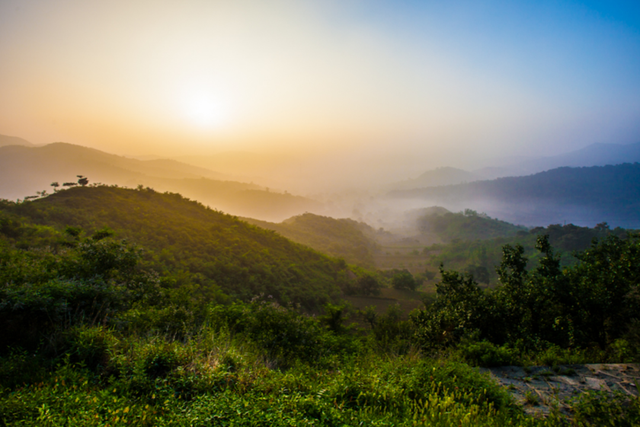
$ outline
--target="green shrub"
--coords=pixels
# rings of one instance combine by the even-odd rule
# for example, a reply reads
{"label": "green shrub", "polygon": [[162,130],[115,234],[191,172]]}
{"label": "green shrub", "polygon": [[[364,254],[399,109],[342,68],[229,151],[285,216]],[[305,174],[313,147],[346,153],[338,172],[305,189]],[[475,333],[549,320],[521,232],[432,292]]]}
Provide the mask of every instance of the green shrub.
{"label": "green shrub", "polygon": [[8,354],[0,358],[0,389],[5,388],[12,389],[17,386],[30,384],[40,380],[46,376],[47,372],[44,365],[48,362],[43,357],[37,354],[32,354],[21,348],[12,348]]}
{"label": "green shrub", "polygon": [[266,358],[283,367],[292,365],[296,361],[317,364],[323,363],[325,358],[336,354],[349,353],[355,351],[357,347],[357,340],[347,336],[339,336],[326,329],[319,319],[301,314],[290,307],[283,307],[274,302],[262,302],[255,300],[249,303],[237,303],[227,306],[214,306],[210,308],[209,321],[214,329],[225,330],[243,337],[263,351]]}
{"label": "green shrub", "polygon": [[64,352],[70,356],[70,361],[74,363],[81,363],[93,371],[106,367],[109,363],[111,353],[119,341],[108,328],[100,326],[89,327],[83,326],[78,326],[72,328],[64,333],[63,338]]}
{"label": "green shrub", "polygon": [[180,365],[182,361],[180,355],[179,350],[175,344],[169,343],[163,341],[159,341],[147,345],[145,353],[142,362],[142,370],[148,377],[153,379],[166,377],[171,372]]}
{"label": "green shrub", "polygon": [[588,391],[583,393],[572,402],[573,421],[576,425],[591,426],[595,427],[598,426],[608,425],[624,427],[631,427],[640,425],[640,397],[631,397],[620,392],[612,394],[602,391]]}
{"label": "green shrub", "polygon": [[477,369],[460,362],[446,361],[438,362],[425,360],[418,363],[407,382],[406,389],[408,396],[415,400],[426,401],[432,393],[442,396],[449,394],[454,394],[460,403],[467,405],[490,405],[497,410],[505,410],[517,412],[517,408],[510,394],[504,389],[491,380],[488,375],[480,373]]}
{"label": "green shrub", "polygon": [[121,307],[127,295],[119,287],[100,280],[62,280],[56,279],[40,284],[27,283],[18,285],[7,285],[0,294],[0,329],[4,330],[0,337],[0,350],[4,347],[18,345],[30,349],[35,349],[43,338],[50,338],[56,331],[60,331],[73,325],[83,323],[94,324],[101,321]]}
{"label": "green shrub", "polygon": [[477,342],[470,341],[463,342],[458,346],[457,351],[461,358],[473,366],[490,367],[513,365],[519,364],[519,360],[514,351],[510,348],[506,346],[499,346],[487,341],[483,341]]}

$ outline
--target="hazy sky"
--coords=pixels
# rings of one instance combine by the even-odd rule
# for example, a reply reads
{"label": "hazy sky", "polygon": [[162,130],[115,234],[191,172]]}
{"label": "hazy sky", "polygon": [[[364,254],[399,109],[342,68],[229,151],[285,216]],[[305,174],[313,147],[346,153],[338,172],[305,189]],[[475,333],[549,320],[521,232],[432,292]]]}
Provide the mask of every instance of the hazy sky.
{"label": "hazy sky", "polygon": [[438,159],[451,165],[453,159],[523,154],[530,155],[557,154],[597,142],[624,143],[640,142],[640,3],[636,1],[526,1],[230,0],[107,0],[0,0],[0,134],[19,136],[38,144],[62,140],[121,154],[176,155],[241,150],[265,151],[284,148],[327,155],[339,149],[352,154],[364,149],[415,160]]}

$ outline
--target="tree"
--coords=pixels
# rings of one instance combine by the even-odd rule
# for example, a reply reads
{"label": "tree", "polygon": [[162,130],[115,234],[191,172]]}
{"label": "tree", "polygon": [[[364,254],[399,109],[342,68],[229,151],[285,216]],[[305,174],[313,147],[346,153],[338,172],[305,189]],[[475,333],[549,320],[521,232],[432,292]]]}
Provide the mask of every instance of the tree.
{"label": "tree", "polygon": [[84,187],[85,186],[89,183],[89,182],[88,178],[87,178],[82,175],[77,175],[78,179],[78,184]]}
{"label": "tree", "polygon": [[392,284],[395,289],[403,289],[416,290],[418,286],[417,282],[411,273],[405,269],[398,272],[393,276],[392,280]]}
{"label": "tree", "polygon": [[380,290],[381,286],[375,278],[369,274],[364,274],[357,279],[357,289],[361,295],[379,295],[381,291]]}

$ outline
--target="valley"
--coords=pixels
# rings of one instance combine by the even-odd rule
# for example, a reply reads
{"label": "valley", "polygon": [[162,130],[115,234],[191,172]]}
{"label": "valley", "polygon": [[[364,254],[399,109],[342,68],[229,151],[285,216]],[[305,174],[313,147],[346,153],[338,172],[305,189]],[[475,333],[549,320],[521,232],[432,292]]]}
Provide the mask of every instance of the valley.
{"label": "valley", "polygon": [[[323,202],[253,183],[224,180],[225,175],[169,160],[132,160],[67,144],[41,147],[4,146],[4,173],[23,184],[4,183],[23,192],[52,178],[27,179],[24,172],[34,161],[42,173],[57,177],[59,185],[18,200],[0,199],[0,280],[5,284],[1,291],[0,320],[6,333],[0,343],[0,381],[9,393],[0,399],[1,421],[8,423],[33,416],[39,404],[50,405],[56,413],[72,410],[43,396],[63,394],[83,403],[73,409],[82,424],[97,410],[94,403],[109,408],[103,419],[158,425],[165,418],[179,423],[176,408],[190,412],[187,423],[212,414],[228,421],[235,419],[226,409],[252,406],[245,413],[251,423],[304,423],[314,418],[328,424],[392,419],[399,425],[411,414],[427,420],[470,420],[472,425],[495,425],[508,421],[520,425],[554,425],[571,420],[590,420],[599,395],[625,410],[597,410],[597,415],[623,421],[637,416],[634,396],[585,388],[582,401],[563,395],[540,405],[532,393],[549,395],[546,386],[519,378],[515,392],[507,387],[496,366],[517,365],[526,371],[547,372],[549,365],[563,374],[585,363],[627,363],[639,360],[640,342],[636,335],[636,271],[638,251],[637,231],[609,225],[605,220],[590,228],[569,223],[534,227],[514,224],[467,207],[457,212],[431,203],[440,194],[473,205],[464,195],[516,188],[522,198],[531,187],[581,198],[586,205],[612,197],[629,208],[613,207],[619,212],[633,212],[636,165],[621,164],[590,187],[593,202],[580,195],[575,179],[570,190],[540,184],[572,176],[573,170],[560,170],[527,177],[384,192],[374,196],[358,193]],[[207,400],[211,396],[226,399],[222,407]],[[617,192],[606,191],[608,181],[621,185]],[[473,368],[478,366],[492,369],[493,378]],[[384,398],[393,402],[379,410],[375,403]],[[277,391],[285,384],[294,389],[286,396]],[[590,318],[592,310],[604,310],[605,316]],[[352,217],[330,216],[351,209]],[[415,406],[427,398],[436,406]],[[74,180],[67,170],[85,172]],[[50,380],[65,377],[63,388]],[[95,177],[116,182],[108,184],[93,181]],[[87,401],[93,389],[100,397]]]}

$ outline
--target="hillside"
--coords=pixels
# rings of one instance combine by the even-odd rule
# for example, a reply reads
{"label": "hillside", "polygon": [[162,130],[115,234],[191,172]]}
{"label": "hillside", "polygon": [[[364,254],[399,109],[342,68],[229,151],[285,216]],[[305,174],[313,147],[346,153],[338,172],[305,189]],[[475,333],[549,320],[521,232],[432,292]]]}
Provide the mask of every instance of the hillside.
{"label": "hillside", "polygon": [[378,245],[364,234],[361,229],[362,225],[350,219],[338,219],[306,213],[302,215],[295,216],[280,223],[273,223],[246,218],[247,221],[260,227],[273,230],[293,241],[306,245],[324,253],[343,258],[350,263],[366,267],[376,267],[373,255]]}
{"label": "hillside", "polygon": [[396,190],[407,190],[428,187],[459,184],[466,182],[471,182],[483,179],[483,176],[452,167],[444,167],[431,170],[429,170],[414,179],[407,180],[391,185]]}
{"label": "hillside", "polygon": [[3,202],[1,208],[5,213],[21,216],[36,224],[50,226],[60,230],[67,226],[79,227],[90,233],[105,226],[117,231],[117,236],[143,246],[148,252],[146,260],[158,272],[175,276],[176,283],[188,279],[200,285],[201,290],[206,293],[210,287],[217,287],[227,294],[245,300],[260,294],[271,295],[278,301],[299,303],[308,309],[313,309],[326,302],[335,299],[339,293],[337,279],[346,267],[344,263],[327,257],[267,230],[262,229],[184,198],[178,194],[160,193],[147,189],[134,190],[103,186],[91,187],[75,187],[32,202],[21,203]]}
{"label": "hillside", "polygon": [[444,242],[449,242],[455,240],[464,240],[469,241],[491,239],[491,238],[512,236],[520,232],[527,232],[527,228],[520,226],[516,226],[507,222],[488,217],[486,214],[479,214],[475,211],[467,209],[461,213],[444,212],[446,213],[429,213],[418,218],[417,223],[420,232],[426,234],[434,234]]}
{"label": "hillside", "polygon": [[62,183],[76,180],[76,175],[84,175],[92,182],[135,188],[140,185],[162,191],[177,192],[187,197],[196,199],[206,205],[235,215],[256,217],[265,220],[278,221],[303,212],[321,209],[321,204],[308,198],[272,191],[256,184],[222,180],[226,176],[213,171],[172,160],[163,159],[142,161],[114,155],[90,148],[64,143],[55,143],[40,147],[8,146],[0,148],[0,198],[15,200],[30,196],[42,190],[51,190],[50,183],[55,182]]}
{"label": "hillside", "polygon": [[541,158],[518,164],[512,167],[512,170],[521,171],[519,175],[539,172],[561,167],[588,167],[595,166],[616,165],[624,163],[629,163],[640,162],[640,142],[630,144],[625,144],[595,143],[581,149],[559,155]]}
{"label": "hillside", "polygon": [[34,145],[27,140],[14,136],[0,135],[0,147],[1,147],[12,145],[25,146],[29,147]]}
{"label": "hillside", "polygon": [[391,192],[388,198],[395,199],[413,199],[432,204],[438,204],[453,210],[468,208],[486,212],[491,215],[515,224],[543,225],[570,221],[577,225],[594,225],[601,222],[607,222],[612,225],[627,228],[639,228],[640,224],[637,213],[640,208],[640,163],[631,164],[575,168],[564,167],[523,177],[510,177],[487,181],[480,181],[464,184]]}
{"label": "hillside", "polygon": [[224,175],[209,170],[170,160],[159,160],[141,161],[111,154],[86,147],[64,143],[54,143],[39,147],[13,146],[0,147],[0,198],[15,199],[34,194],[36,191],[49,190],[51,182],[56,181],[61,182],[74,181],[76,175],[88,176],[92,182],[99,182],[124,186],[135,187],[140,184],[146,184],[155,179],[166,179],[203,178],[218,179]]}

